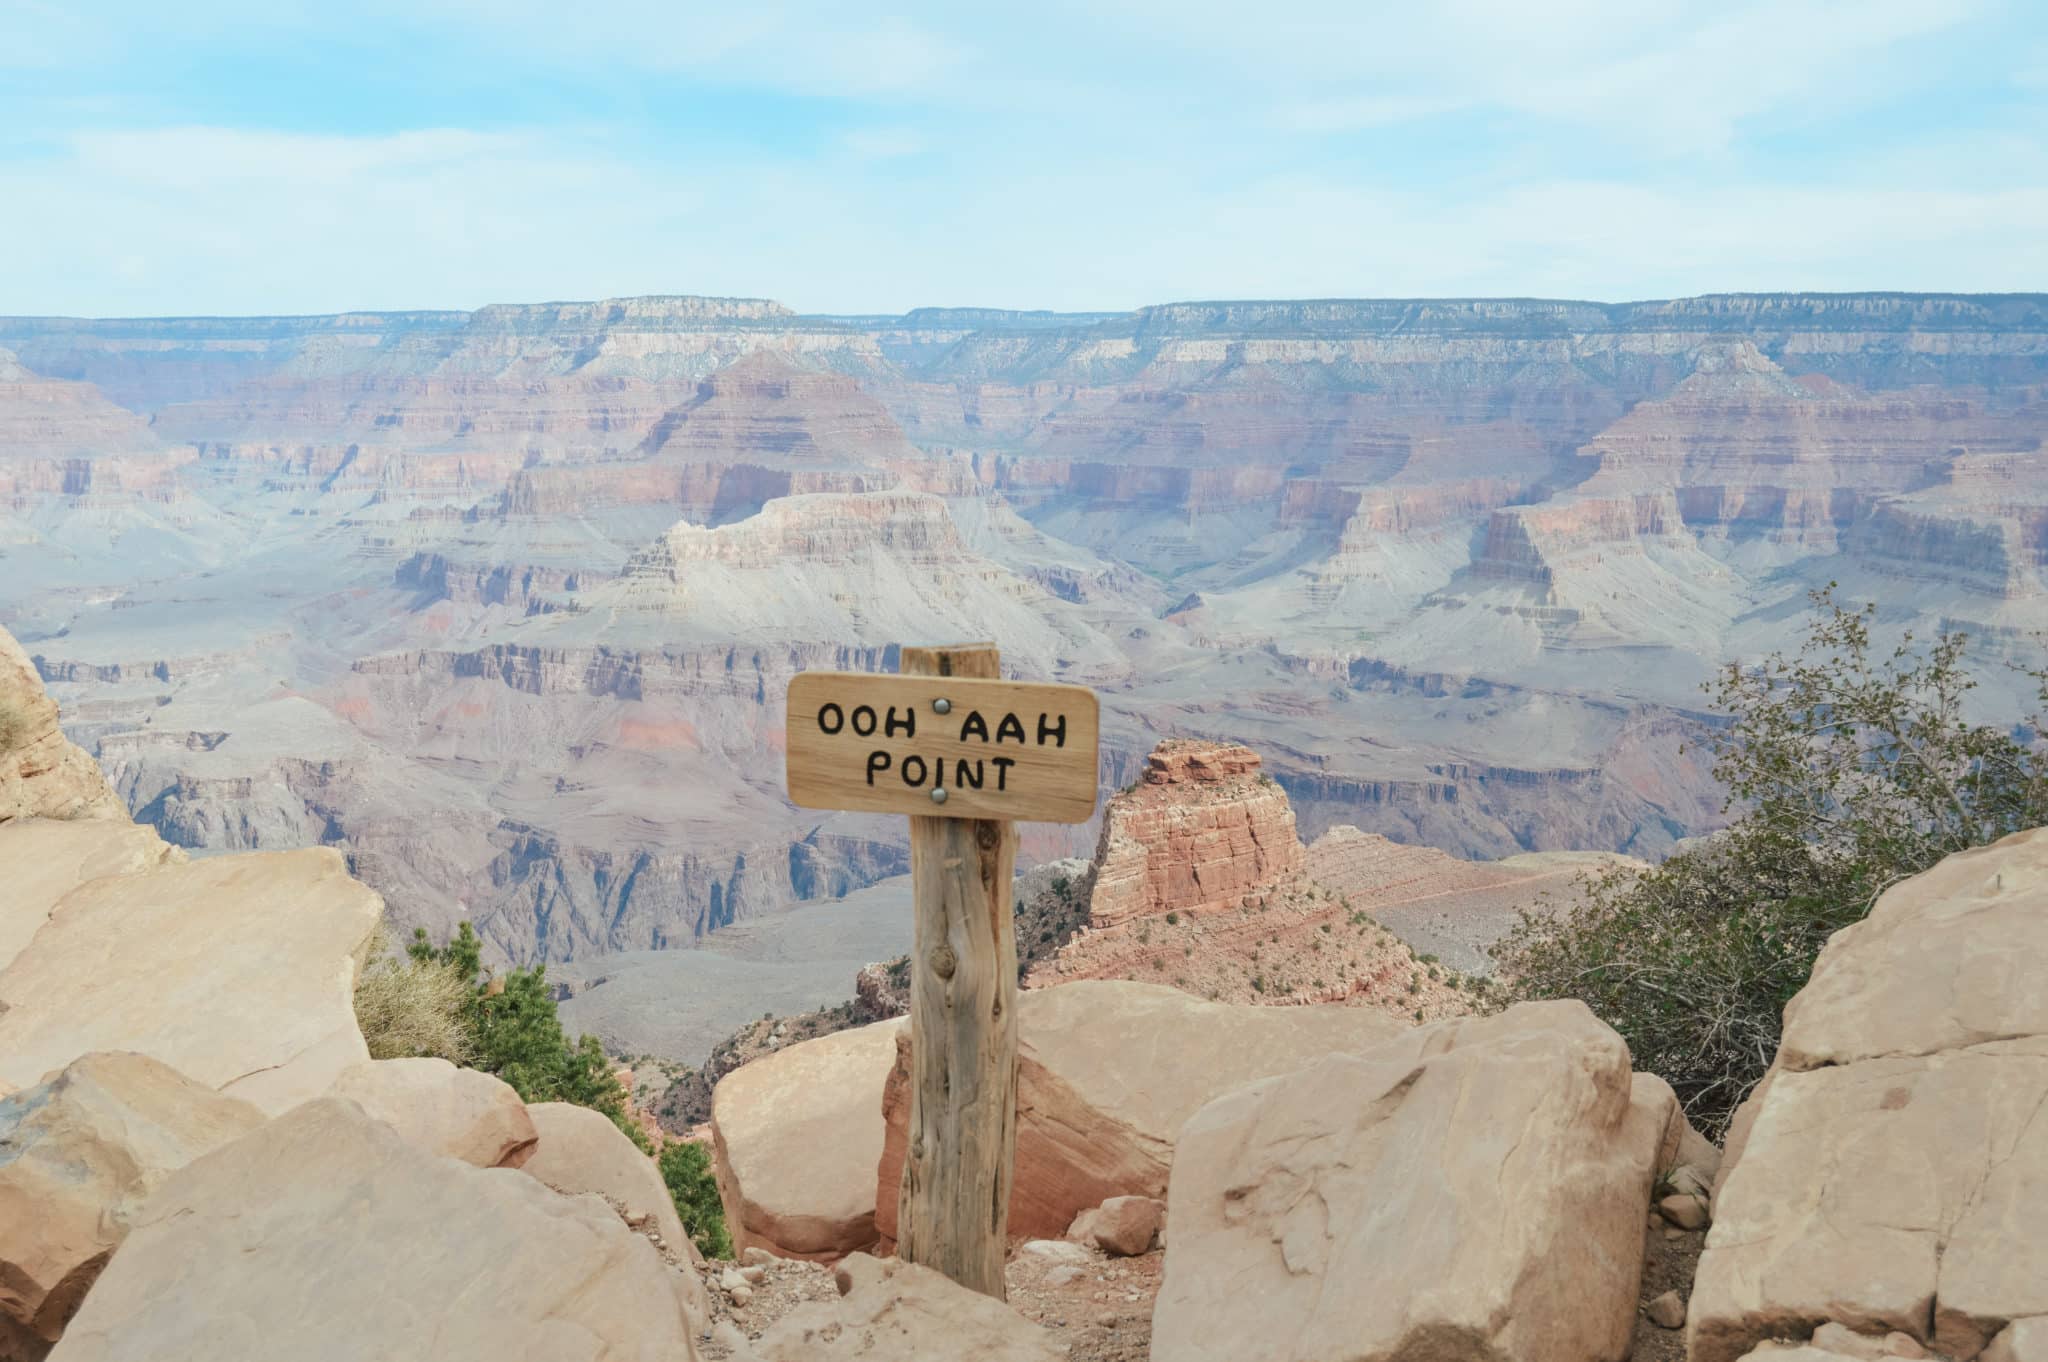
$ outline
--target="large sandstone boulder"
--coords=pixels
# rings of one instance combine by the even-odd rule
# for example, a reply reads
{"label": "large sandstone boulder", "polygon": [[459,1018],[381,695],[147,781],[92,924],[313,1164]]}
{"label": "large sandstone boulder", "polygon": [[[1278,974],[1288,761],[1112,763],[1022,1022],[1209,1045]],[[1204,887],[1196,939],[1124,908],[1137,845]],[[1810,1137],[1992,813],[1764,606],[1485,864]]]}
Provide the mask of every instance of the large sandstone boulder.
{"label": "large sandstone boulder", "polygon": [[713,1094],[712,1121],[716,1173],[736,1252],[758,1247],[782,1256],[829,1260],[877,1244],[875,1174],[884,1146],[883,1090],[896,1055],[896,1037],[908,1024],[892,1019],[796,1044],[746,1063],[720,1080]]}
{"label": "large sandstone boulder", "polygon": [[153,1055],[189,1077],[276,1113],[325,1091],[344,1068],[369,1058],[353,1014],[352,989],[359,963],[382,914],[381,899],[347,874],[341,856],[328,848],[225,856],[83,883],[64,897],[26,947],[0,974],[0,1088],[24,1088],[92,1050],[130,1050]]}
{"label": "large sandstone boulder", "polygon": [[972,1359],[976,1362],[1065,1362],[1069,1349],[1050,1332],[1029,1322],[1001,1302],[961,1286],[927,1267],[855,1253],[841,1264],[839,1275],[844,1297],[840,1301],[801,1306],[769,1329],[760,1340],[755,1351],[761,1362],[936,1362],[942,1359]]}
{"label": "large sandstone boulder", "polygon": [[342,1071],[330,1093],[356,1102],[369,1115],[385,1122],[419,1145],[479,1167],[517,1167],[528,1161],[538,1140],[535,1123],[516,1091],[495,1076],[435,1058],[399,1058],[369,1061]]}
{"label": "large sandstone boulder", "polygon": [[1640,1280],[1644,1218],[1674,1103],[1667,1086],[1635,1084],[1625,1043],[1577,1002],[1523,1005],[1485,1020],[1460,1019],[1420,1028],[1363,1055],[1331,1055],[1302,1069],[1242,1087],[1207,1105],[1182,1128],[1172,1173],[1165,1272],[1153,1319],[1152,1358],[1166,1362],[1258,1358],[1274,1362],[1356,1362],[1405,1356],[1441,1362],[1613,1362],[1629,1351]]}
{"label": "large sandstone boulder", "polygon": [[0,882],[6,886],[0,897],[0,970],[6,967],[48,919],[57,901],[83,881],[102,877],[134,873],[185,859],[183,852],[164,843],[153,828],[113,819],[58,820],[41,818],[20,818],[0,823]]}
{"label": "large sandstone boulder", "polygon": [[23,818],[128,820],[128,811],[91,756],[65,739],[58,726],[58,708],[46,693],[32,661],[10,634],[0,629],[0,823]]}
{"label": "large sandstone boulder", "polygon": [[190,1080],[157,1060],[133,1053],[95,1053],[76,1060],[50,1080],[0,1101],[0,1309],[42,1340],[55,1340],[131,1225],[140,1206],[175,1170],[261,1125],[265,1118],[254,1106]]}
{"label": "large sandstone boulder", "polygon": [[51,1355],[54,1362],[203,1362],[263,1358],[310,1362],[432,1357],[437,1362],[650,1362],[696,1358],[693,1335],[657,1252],[595,1197],[562,1197],[517,1171],[481,1169],[423,1150],[345,1099],[325,1098],[305,1104],[175,1173],[140,1211],[131,1232]]}
{"label": "large sandstone boulder", "polygon": [[521,1171],[564,1195],[596,1194],[608,1200],[635,1229],[651,1230],[680,1258],[688,1261],[695,1252],[656,1164],[603,1113],[570,1103],[538,1103],[526,1108],[539,1141],[520,1167]]}
{"label": "large sandstone boulder", "polygon": [[[1119,981],[1080,981],[1020,994],[1018,1134],[1009,1231],[1030,1238],[1058,1238],[1082,1212],[1119,1195],[1163,1198],[1181,1124],[1214,1097],[1253,1080],[1299,1068],[1332,1053],[1363,1053],[1407,1031],[1403,1024],[1379,1012],[1349,1007],[1261,1007],[1210,1003],[1168,986]],[[875,1215],[885,1242],[893,1243],[908,1121],[910,1038],[907,1026],[899,1036],[884,1103],[888,1134],[879,1171]]]}
{"label": "large sandstone boulder", "polygon": [[1787,1007],[1782,1042],[1770,1075],[1740,1113],[1731,1134],[1689,1312],[1689,1349],[1696,1362],[1728,1362],[1765,1338],[1804,1338],[1829,1320],[1863,1333],[1897,1330],[1957,1359],[1973,1357],[2013,1321],[2048,1313],[2048,1141],[2048,899],[2048,830],[2036,830],[1954,857],[1884,893],[1867,919],[1836,934],[1823,951],[1807,986]]}

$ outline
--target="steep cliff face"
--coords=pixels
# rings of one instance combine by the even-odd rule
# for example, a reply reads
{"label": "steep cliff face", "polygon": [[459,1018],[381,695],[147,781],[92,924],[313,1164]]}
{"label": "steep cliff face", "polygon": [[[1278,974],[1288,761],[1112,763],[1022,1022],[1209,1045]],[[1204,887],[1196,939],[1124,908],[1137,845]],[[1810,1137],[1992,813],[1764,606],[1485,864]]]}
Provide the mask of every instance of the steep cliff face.
{"label": "steep cliff face", "polygon": [[90,383],[53,378],[30,371],[10,352],[0,348],[0,508],[25,509],[45,498],[62,498],[74,505],[173,500],[178,493],[177,470],[193,461],[193,452],[165,446],[138,415],[115,404]]}
{"label": "steep cliff face", "polygon": [[1245,894],[1282,882],[1300,868],[1303,855],[1286,795],[1260,769],[1260,757],[1247,747],[1168,739],[1153,750],[1138,784],[1113,800],[1105,816],[1101,842],[1091,871],[1089,923],[1103,928],[1172,911],[1193,914],[1236,904]]}

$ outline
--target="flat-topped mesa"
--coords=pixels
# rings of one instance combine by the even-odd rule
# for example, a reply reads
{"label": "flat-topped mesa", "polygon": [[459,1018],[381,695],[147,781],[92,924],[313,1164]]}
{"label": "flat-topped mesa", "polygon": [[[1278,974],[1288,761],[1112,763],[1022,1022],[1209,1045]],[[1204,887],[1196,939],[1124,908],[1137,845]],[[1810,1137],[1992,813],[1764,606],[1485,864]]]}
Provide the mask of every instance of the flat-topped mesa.
{"label": "flat-topped mesa", "polygon": [[1110,800],[1096,858],[1089,911],[1090,923],[1098,929],[1171,911],[1189,913],[1235,906],[1246,894],[1291,878],[1303,864],[1294,813],[1282,788],[1260,773],[1260,756],[1242,745],[1169,738],[1154,748],[1140,783]]}

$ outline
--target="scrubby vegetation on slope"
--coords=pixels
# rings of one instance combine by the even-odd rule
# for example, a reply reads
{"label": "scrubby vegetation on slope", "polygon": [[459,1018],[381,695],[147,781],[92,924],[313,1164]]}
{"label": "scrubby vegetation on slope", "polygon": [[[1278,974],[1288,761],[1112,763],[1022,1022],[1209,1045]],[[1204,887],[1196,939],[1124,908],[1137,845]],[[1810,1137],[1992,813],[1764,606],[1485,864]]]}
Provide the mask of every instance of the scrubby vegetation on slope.
{"label": "scrubby vegetation on slope", "polygon": [[[1740,816],[1728,829],[1678,852],[1648,873],[1615,872],[1593,879],[1581,907],[1557,916],[1530,914],[1496,950],[1513,997],[1580,997],[1627,1039],[1638,1066],[1670,1081],[1697,1126],[1717,1136],[1777,1051],[1784,1006],[1805,983],[1828,936],[1864,917],[1881,891],[1952,854],[2048,821],[2048,757],[2040,714],[1999,725],[1974,725],[1963,718],[1963,699],[1977,684],[1963,666],[1965,637],[1947,632],[1923,649],[1908,635],[1889,656],[1873,657],[1874,606],[1849,611],[1834,601],[1831,587],[1812,596],[1820,613],[1797,656],[1772,655],[1753,669],[1731,664],[1709,691],[1730,722],[1710,734],[1719,752],[1715,770]],[[2048,674],[2035,677],[2048,704]]]}
{"label": "scrubby vegetation on slope", "polygon": [[500,980],[482,969],[480,940],[465,920],[452,940],[436,948],[419,928],[402,959],[378,958],[361,974],[355,998],[357,1020],[374,1059],[431,1055],[491,1072],[513,1088],[524,1103],[567,1102],[602,1112],[644,1152],[656,1157],[686,1229],[706,1256],[730,1257],[732,1251],[712,1173],[702,1151],[679,1153],[677,1144],[658,1151],[626,1109],[626,1097],[597,1038],[586,1034],[571,1042],[561,1025],[556,1002],[547,988],[544,965],[512,970]]}

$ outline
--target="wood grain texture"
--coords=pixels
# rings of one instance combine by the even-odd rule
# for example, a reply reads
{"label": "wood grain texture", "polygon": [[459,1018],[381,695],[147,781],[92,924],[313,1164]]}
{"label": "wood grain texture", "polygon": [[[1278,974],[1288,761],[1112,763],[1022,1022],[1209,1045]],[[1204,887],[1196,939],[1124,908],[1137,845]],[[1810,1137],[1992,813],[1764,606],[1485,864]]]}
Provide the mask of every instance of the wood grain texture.
{"label": "wood grain texture", "polygon": [[[1099,785],[1099,704],[1087,687],[977,678],[812,671],[797,674],[787,687],[785,776],[791,801],[802,807],[955,817],[1079,823],[1093,816]],[[942,805],[930,798],[935,785],[948,793]],[[943,715],[934,706],[942,698],[949,706]]]}
{"label": "wood grain texture", "polygon": [[[1017,836],[1010,821],[919,816],[910,819],[915,928],[911,978],[912,1075],[908,1146],[899,1198],[898,1256],[930,1267],[972,1289],[1003,1300],[1008,1211],[1015,1160],[1017,1077],[1017,971],[1011,900]],[[993,644],[901,650],[903,672],[952,677],[998,676],[999,652]]]}

